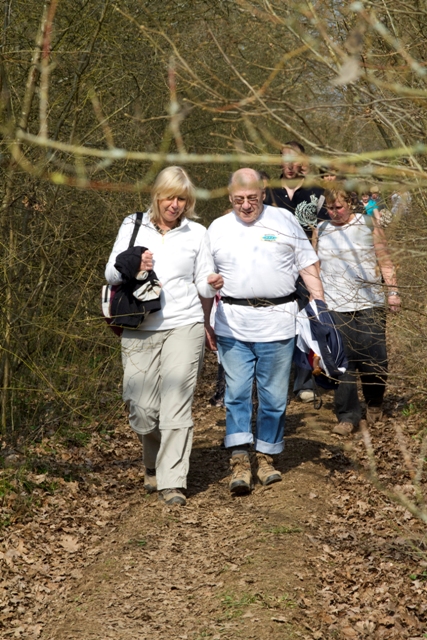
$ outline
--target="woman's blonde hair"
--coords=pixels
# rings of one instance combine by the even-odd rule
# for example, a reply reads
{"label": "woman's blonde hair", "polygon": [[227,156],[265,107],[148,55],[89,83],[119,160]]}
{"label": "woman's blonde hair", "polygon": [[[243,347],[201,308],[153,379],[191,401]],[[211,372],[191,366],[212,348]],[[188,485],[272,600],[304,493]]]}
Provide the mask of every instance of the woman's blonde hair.
{"label": "woman's blonde hair", "polygon": [[176,166],[171,166],[162,170],[158,175],[153,185],[151,192],[152,201],[150,211],[150,217],[153,222],[159,222],[160,218],[160,213],[158,204],[159,200],[178,196],[186,199],[186,203],[184,211],[182,215],[189,219],[196,218],[195,209],[196,198],[195,195],[195,188],[188,175],[182,167]]}

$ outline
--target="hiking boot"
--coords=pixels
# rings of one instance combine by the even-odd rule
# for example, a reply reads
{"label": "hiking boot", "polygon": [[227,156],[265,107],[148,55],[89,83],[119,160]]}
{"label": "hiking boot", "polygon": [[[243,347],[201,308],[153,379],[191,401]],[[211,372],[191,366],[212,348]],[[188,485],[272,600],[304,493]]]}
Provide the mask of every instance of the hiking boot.
{"label": "hiking boot", "polygon": [[372,426],[377,422],[381,421],[383,416],[382,408],[380,407],[367,407],[366,412],[366,420],[368,424],[368,426]]}
{"label": "hiking boot", "polygon": [[237,495],[245,494],[250,492],[252,488],[252,477],[250,461],[248,454],[244,453],[232,456],[230,460],[230,465],[232,474],[229,486],[231,492]]}
{"label": "hiking boot", "polygon": [[147,469],[146,467],[145,471],[144,482],[144,487],[148,494],[149,493],[153,493],[157,491],[156,469]]}
{"label": "hiking boot", "polygon": [[264,453],[256,452],[257,470],[257,475],[258,479],[262,485],[266,486],[276,482],[280,482],[282,478],[281,473],[274,468],[272,463],[273,461],[272,457]]}
{"label": "hiking boot", "polygon": [[332,433],[337,434],[343,436],[350,436],[354,429],[354,425],[352,423],[348,422],[341,422],[335,426],[332,430]]}
{"label": "hiking boot", "polygon": [[186,505],[186,498],[182,492],[180,488],[173,488],[171,489],[164,489],[159,492],[159,500],[163,500],[165,504],[170,505],[182,505],[182,506]]}
{"label": "hiking boot", "polygon": [[306,403],[313,402],[315,398],[315,394],[313,390],[308,389],[306,390],[302,390],[297,393],[297,397],[301,402]]}

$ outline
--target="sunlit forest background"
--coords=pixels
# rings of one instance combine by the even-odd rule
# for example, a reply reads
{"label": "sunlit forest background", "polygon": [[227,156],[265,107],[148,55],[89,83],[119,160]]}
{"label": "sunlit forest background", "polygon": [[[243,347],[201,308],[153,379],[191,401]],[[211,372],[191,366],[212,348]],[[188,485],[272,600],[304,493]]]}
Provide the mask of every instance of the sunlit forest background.
{"label": "sunlit forest background", "polygon": [[76,435],[111,425],[122,410],[120,344],[100,315],[100,295],[105,264],[122,217],[136,210],[146,210],[152,178],[167,163],[186,166],[198,188],[198,214],[205,225],[227,208],[226,189],[229,173],[240,166],[256,166],[278,179],[281,144],[298,139],[304,146],[314,176],[319,166],[335,165],[347,178],[347,186],[378,183],[385,199],[396,189],[412,193],[411,212],[394,221],[388,231],[403,299],[403,312],[389,323],[395,355],[389,390],[392,394],[394,380],[403,378],[421,403],[427,393],[426,328],[426,224],[427,9],[425,0],[316,1],[234,0],[85,0],[38,2],[3,0],[0,75],[1,142],[0,155],[1,191],[0,378],[2,439],[33,439],[66,427]]}

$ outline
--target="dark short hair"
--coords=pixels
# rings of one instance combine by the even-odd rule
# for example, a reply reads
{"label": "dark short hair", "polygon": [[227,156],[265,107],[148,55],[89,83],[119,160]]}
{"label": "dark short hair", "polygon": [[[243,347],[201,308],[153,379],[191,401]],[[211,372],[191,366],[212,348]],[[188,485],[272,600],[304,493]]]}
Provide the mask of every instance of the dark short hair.
{"label": "dark short hair", "polygon": [[332,167],[319,167],[318,170],[320,175],[336,175],[336,170]]}
{"label": "dark short hair", "polygon": [[297,141],[289,141],[282,145],[282,149],[286,147],[289,147],[294,149],[299,152],[304,154],[305,153],[305,149],[303,145]]}

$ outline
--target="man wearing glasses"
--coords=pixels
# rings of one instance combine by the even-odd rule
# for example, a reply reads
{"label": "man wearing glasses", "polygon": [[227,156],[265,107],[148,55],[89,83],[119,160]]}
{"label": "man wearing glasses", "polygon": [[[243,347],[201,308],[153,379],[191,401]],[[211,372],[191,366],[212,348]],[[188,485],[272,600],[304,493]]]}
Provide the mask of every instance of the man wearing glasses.
{"label": "man wearing glasses", "polygon": [[[249,493],[252,488],[252,476],[249,453],[252,442],[256,452],[256,476],[264,486],[281,480],[281,473],[274,468],[272,457],[282,451],[289,376],[294,347],[295,323],[298,306],[296,302],[295,283],[299,273],[302,277],[311,296],[323,300],[323,290],[317,271],[317,256],[299,223],[289,211],[264,205],[265,192],[261,177],[256,171],[247,168],[236,171],[232,176],[229,185],[229,197],[233,207],[233,211],[215,220],[208,230],[216,269],[224,276],[224,285],[216,314],[214,334],[209,323],[210,301],[204,300],[208,348],[216,348],[215,339],[226,376],[226,389],[225,404],[227,409],[225,445],[231,454],[231,470],[230,491],[234,494]],[[257,383],[259,406],[254,437],[251,428],[252,405],[252,385],[255,378]]]}

